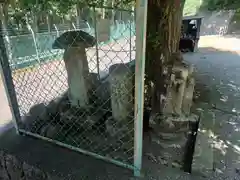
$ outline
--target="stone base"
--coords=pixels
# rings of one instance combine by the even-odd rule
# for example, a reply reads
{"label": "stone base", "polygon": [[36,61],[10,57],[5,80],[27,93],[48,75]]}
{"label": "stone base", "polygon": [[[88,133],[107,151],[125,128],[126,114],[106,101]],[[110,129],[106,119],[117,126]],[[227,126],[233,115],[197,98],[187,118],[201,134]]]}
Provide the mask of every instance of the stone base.
{"label": "stone base", "polygon": [[50,101],[48,105],[42,104],[44,103],[37,104],[31,107],[28,114],[22,117],[22,120],[20,124],[20,128],[22,128],[26,130],[31,132],[40,133],[42,128],[47,125],[52,123],[59,122],[60,120],[60,113],[66,111],[70,106],[68,99],[68,95],[66,91],[64,94],[55,99],[51,101]]}
{"label": "stone base", "polygon": [[[132,118],[128,118],[123,121],[118,122],[112,118],[112,113],[101,110],[96,111],[96,109],[88,108],[90,109],[84,109],[76,107],[72,107],[69,103],[66,92],[65,95],[61,97],[51,101],[48,105],[40,104],[36,105],[30,109],[30,111],[27,116],[25,116],[21,127],[25,130],[45,137],[63,142],[70,143],[76,142],[80,144],[84,139],[88,139],[97,143],[102,144],[103,138],[112,139],[114,141],[119,140],[124,147],[128,147],[127,143],[133,139],[134,135],[128,132],[133,132],[134,127]],[[133,142],[130,147],[133,148]],[[115,144],[111,140],[111,144]],[[107,110],[110,107],[106,107]]]}
{"label": "stone base", "polygon": [[[133,132],[134,126],[134,120],[129,118],[129,121],[127,125],[126,122],[127,121],[119,122],[116,121],[112,118],[114,117],[109,117],[106,122],[106,130],[108,134],[111,138],[116,138],[114,139],[120,140],[125,143],[122,144],[127,147],[123,147],[126,148],[129,146],[131,146],[128,148],[132,148],[133,147],[134,131]],[[128,143],[129,142],[131,143]]]}
{"label": "stone base", "polygon": [[184,115],[178,116],[168,116],[162,117],[162,119],[159,124],[160,125],[157,125],[159,129],[159,131],[163,133],[163,132],[172,133],[183,132],[187,132],[189,129],[189,122],[191,121],[195,121],[197,118],[197,116],[192,114],[193,115],[185,116]]}
{"label": "stone base", "polygon": [[[150,152],[145,154],[153,154],[153,156],[157,157],[159,163],[163,164],[163,165],[181,169],[183,167],[185,151],[186,151],[186,146],[188,141],[188,133],[190,130],[190,122],[194,122],[197,121],[198,116],[192,115],[191,116],[185,117],[186,116],[175,117],[169,116],[161,120],[160,124],[153,127],[154,128],[154,132],[152,135],[151,142],[152,143],[148,144],[148,147],[144,147],[145,151],[146,151]],[[155,150],[158,149],[157,151]]]}

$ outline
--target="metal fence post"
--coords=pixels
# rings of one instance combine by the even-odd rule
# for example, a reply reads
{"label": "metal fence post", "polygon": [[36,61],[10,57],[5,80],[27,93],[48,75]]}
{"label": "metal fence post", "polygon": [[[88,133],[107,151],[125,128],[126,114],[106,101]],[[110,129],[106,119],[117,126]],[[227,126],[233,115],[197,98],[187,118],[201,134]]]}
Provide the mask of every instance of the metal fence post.
{"label": "metal fence post", "polygon": [[98,46],[98,32],[97,27],[98,29],[97,24],[96,10],[95,7],[93,7],[94,13],[94,27],[95,37],[97,42],[96,43],[96,55],[97,69],[98,77],[100,80],[100,69],[99,60],[99,56],[98,49],[99,51]]}
{"label": "metal fence post", "polygon": [[56,24],[53,24],[54,27],[57,33],[57,37],[60,35],[57,27]]}
{"label": "metal fence post", "polygon": [[16,130],[17,134],[19,134],[19,130],[17,122],[21,118],[18,106],[17,99],[13,82],[13,80],[9,63],[5,45],[4,42],[2,27],[2,21],[0,21],[0,60],[1,74],[3,82],[8,100],[8,101],[12,115],[12,119]]}
{"label": "metal fence post", "polygon": [[31,27],[30,24],[27,23],[27,27],[28,29],[31,33],[33,38],[34,44],[36,50],[36,54],[39,65],[41,62],[39,55],[37,42],[36,38],[35,33]]}
{"label": "metal fence post", "polygon": [[72,25],[75,31],[77,29],[74,23],[72,21]]}
{"label": "metal fence post", "polygon": [[136,176],[141,176],[142,160],[142,150],[143,128],[143,122],[144,90],[144,86],[145,64],[145,57],[146,37],[146,33],[147,11],[147,5],[148,1],[146,0],[137,0],[136,5],[136,11],[137,9],[136,16],[136,49],[135,80],[136,85],[135,86],[135,95],[137,99],[135,101],[135,123],[134,127],[135,131],[134,140],[134,165],[135,169],[134,174]]}
{"label": "metal fence post", "polygon": [[130,30],[130,34],[129,32],[130,38],[130,43],[129,47],[130,49],[130,53],[129,58],[130,56],[130,61],[132,61],[132,22],[130,19],[130,25],[129,23],[130,28],[129,26]]}

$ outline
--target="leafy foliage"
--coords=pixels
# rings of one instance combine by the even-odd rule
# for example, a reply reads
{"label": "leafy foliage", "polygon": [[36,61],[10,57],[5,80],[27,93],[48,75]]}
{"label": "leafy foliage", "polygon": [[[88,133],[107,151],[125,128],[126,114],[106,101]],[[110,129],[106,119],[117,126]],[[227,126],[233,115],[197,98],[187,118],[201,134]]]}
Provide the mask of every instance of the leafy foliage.
{"label": "leafy foliage", "polygon": [[189,16],[194,15],[196,14],[198,10],[201,5],[201,1],[199,0],[186,0],[185,3],[183,13],[184,16]]}
{"label": "leafy foliage", "polygon": [[210,11],[217,10],[234,10],[240,8],[240,1],[238,0],[203,0],[203,2],[201,6],[201,9],[212,10]]}
{"label": "leafy foliage", "polygon": [[240,1],[238,0],[186,0],[184,8],[184,15],[193,15],[197,14],[198,11],[206,11],[204,10],[210,11],[227,10],[236,10],[240,9]]}
{"label": "leafy foliage", "polygon": [[75,16],[77,13],[77,8],[78,8],[82,9],[90,6],[101,7],[112,7],[126,9],[131,9],[134,5],[135,1],[133,0],[79,0],[10,0],[9,3],[9,9],[8,9],[10,17],[15,20],[16,23],[24,22],[27,15],[29,18],[31,22],[32,15],[46,14],[53,15],[59,17],[64,17],[68,19],[70,19],[71,16]]}

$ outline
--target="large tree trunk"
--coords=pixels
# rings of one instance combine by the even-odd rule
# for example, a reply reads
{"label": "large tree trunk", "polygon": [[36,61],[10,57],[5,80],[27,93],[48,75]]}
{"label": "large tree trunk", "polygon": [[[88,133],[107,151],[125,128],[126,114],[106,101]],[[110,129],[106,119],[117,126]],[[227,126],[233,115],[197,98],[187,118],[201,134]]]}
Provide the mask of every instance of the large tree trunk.
{"label": "large tree trunk", "polygon": [[164,70],[163,64],[169,61],[170,51],[170,44],[169,42],[170,38],[169,33],[170,28],[169,24],[170,18],[170,11],[171,1],[167,0],[149,0],[148,5],[148,9],[147,30],[146,53],[146,73],[148,81],[152,81],[153,85],[152,109],[154,113],[158,112],[162,109],[161,104],[161,97],[164,93],[164,73],[163,75]]}
{"label": "large tree trunk", "polygon": [[171,72],[171,68],[168,68],[168,65],[172,64],[172,54],[178,51],[178,47],[180,35],[180,29],[182,18],[182,8],[180,8],[180,0],[148,0],[148,9],[147,30],[146,53],[146,84],[151,84],[149,81],[152,83],[151,87],[153,91],[152,98],[152,109],[153,113],[161,113],[164,105],[162,99],[163,96],[166,96],[167,84],[169,80],[169,76]]}

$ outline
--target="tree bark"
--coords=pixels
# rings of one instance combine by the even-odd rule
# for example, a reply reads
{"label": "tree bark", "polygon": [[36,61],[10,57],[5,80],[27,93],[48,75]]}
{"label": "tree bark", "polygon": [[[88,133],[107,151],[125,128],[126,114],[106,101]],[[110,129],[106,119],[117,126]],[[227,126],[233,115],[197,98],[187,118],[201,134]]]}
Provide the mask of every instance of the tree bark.
{"label": "tree bark", "polygon": [[146,80],[146,84],[152,84],[148,82],[152,82],[153,86],[147,88],[152,88],[153,92],[152,97],[152,108],[153,114],[162,112],[164,104],[161,98],[166,95],[168,76],[171,72],[168,71],[172,70],[167,65],[171,64],[172,58],[171,59],[172,54],[178,51],[178,46],[180,37],[180,33],[182,17],[182,8],[179,8],[181,3],[180,0],[149,0],[148,3],[147,31],[146,50]]}
{"label": "tree bark", "polygon": [[163,64],[169,60],[170,51],[169,36],[170,25],[169,23],[170,17],[169,10],[171,3],[167,0],[149,0],[148,5],[147,30],[146,53],[146,69],[147,81],[151,81],[153,84],[152,109],[154,113],[160,112],[162,108],[161,105],[162,105],[161,100],[161,95],[164,94],[164,73],[163,75],[164,70]]}

